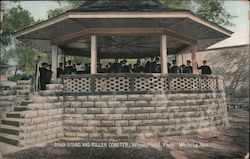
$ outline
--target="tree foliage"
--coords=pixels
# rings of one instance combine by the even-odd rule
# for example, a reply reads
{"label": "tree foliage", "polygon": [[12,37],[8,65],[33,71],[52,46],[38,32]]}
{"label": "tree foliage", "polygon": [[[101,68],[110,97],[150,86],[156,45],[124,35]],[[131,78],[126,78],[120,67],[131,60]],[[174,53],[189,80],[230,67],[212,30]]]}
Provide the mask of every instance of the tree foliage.
{"label": "tree foliage", "polygon": [[179,9],[184,9],[189,10],[206,19],[209,21],[216,23],[220,25],[226,26],[230,26],[234,25],[231,21],[231,20],[236,17],[228,13],[223,5],[224,5],[224,0],[162,0],[160,1],[169,7]]}
{"label": "tree foliage", "polygon": [[34,19],[28,11],[23,9],[19,4],[18,6],[8,9],[4,12],[3,22],[2,27],[3,31],[2,38],[1,43],[2,41],[2,45],[10,45],[11,39],[11,35],[12,33],[22,29],[31,25],[35,23],[35,21]]}
{"label": "tree foliage", "polygon": [[3,61],[7,63],[11,63],[11,65],[17,65],[17,70],[21,71],[25,76],[30,76],[34,75],[35,71],[35,63],[41,56],[41,59],[48,59],[48,57],[40,52],[18,41],[13,38],[12,33],[23,29],[27,27],[35,24],[41,20],[35,21],[34,19],[28,11],[22,8],[20,4],[17,5],[5,10],[4,9],[4,14],[2,27],[3,29],[3,33],[1,36],[1,61]]}

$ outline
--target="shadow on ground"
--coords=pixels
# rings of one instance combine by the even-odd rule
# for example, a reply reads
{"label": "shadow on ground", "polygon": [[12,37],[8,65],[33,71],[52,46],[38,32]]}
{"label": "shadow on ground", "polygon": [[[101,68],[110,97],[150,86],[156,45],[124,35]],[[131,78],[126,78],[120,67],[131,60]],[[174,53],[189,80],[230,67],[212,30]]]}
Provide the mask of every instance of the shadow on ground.
{"label": "shadow on ground", "polygon": [[11,159],[119,159],[155,159],[159,158],[169,159],[173,159],[170,154],[166,153],[162,151],[158,151],[157,149],[150,148],[142,149],[120,148],[54,148],[50,145],[43,149],[41,149],[35,148],[24,151],[19,152],[15,154],[11,154],[7,156],[6,157],[6,158]]}

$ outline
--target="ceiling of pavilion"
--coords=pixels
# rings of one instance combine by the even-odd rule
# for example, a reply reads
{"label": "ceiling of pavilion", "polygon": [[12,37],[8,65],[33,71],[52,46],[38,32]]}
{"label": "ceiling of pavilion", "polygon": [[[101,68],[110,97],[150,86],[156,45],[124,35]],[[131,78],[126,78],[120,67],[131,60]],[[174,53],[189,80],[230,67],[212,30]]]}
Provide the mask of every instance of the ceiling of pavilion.
{"label": "ceiling of pavilion", "polygon": [[[57,38],[84,30],[90,28],[165,28],[183,35],[188,36],[198,41],[198,51],[203,50],[212,45],[229,37],[229,36],[219,31],[201,24],[188,18],[146,18],[148,19],[140,18],[67,18],[61,21],[55,22],[57,17],[56,17],[16,33],[18,39],[37,49],[47,53],[51,53],[51,41]],[[143,35],[144,36],[106,36],[98,38],[98,57],[103,58],[123,57],[129,58],[150,57],[159,55],[160,49],[160,37]],[[114,0],[110,1],[106,0],[89,0],[82,7],[67,12],[71,14],[77,13],[98,12],[136,12],[134,11],[143,12],[177,12],[180,10],[174,10],[164,6],[156,0],[140,0],[136,1],[128,0],[124,1],[120,0]],[[58,45],[65,54],[84,56],[90,56],[90,42],[89,37],[83,37],[73,42]],[[168,54],[174,54],[187,47],[187,45],[171,37],[168,37],[167,45],[168,45]],[[44,27],[38,26],[51,22],[51,24]],[[39,29],[33,29],[37,27]]]}
{"label": "ceiling of pavilion", "polygon": [[[104,36],[106,37],[102,37],[98,38],[97,46],[98,50],[98,57],[103,58],[117,58],[121,57],[126,58],[139,58],[152,57],[159,56],[160,50],[160,38],[158,37],[146,36],[130,37],[118,36],[120,37],[112,36]],[[72,42],[60,47],[64,52],[68,52],[72,55],[83,56],[90,57],[90,38],[86,38],[86,39],[75,41],[77,42]],[[168,53],[173,55],[176,51],[180,51],[180,49],[185,49],[188,45],[180,43],[174,40],[175,39],[168,38],[167,42],[168,46]]]}

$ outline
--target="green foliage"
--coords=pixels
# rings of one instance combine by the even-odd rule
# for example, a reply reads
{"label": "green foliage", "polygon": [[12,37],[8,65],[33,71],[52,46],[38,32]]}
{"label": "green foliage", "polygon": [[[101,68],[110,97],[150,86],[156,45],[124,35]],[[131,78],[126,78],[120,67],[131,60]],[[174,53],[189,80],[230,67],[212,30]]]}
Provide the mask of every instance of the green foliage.
{"label": "green foliage", "polygon": [[197,14],[206,19],[212,22],[226,26],[230,26],[234,25],[230,22],[231,19],[235,17],[236,16],[233,16],[228,13],[227,12],[223,6],[223,1],[219,0],[200,0],[199,3],[199,7],[196,12]]}
{"label": "green foliage", "polygon": [[[61,5],[61,7],[53,10],[50,10],[46,13],[48,14],[48,18],[51,18],[59,15],[64,13],[68,10],[79,7],[85,2],[80,0],[79,1],[71,0],[67,0],[63,1],[59,0],[55,0]],[[67,4],[66,6],[62,6],[62,4]]]}
{"label": "green foliage", "polygon": [[[22,79],[24,76],[26,77],[34,75],[35,71],[35,65],[40,55],[42,60],[43,59],[48,59],[47,55],[40,52],[31,48],[31,47],[24,45],[13,38],[12,33],[18,31],[36,23],[40,22],[42,20],[35,21],[34,19],[28,11],[24,9],[18,3],[18,5],[5,10],[4,12],[3,23],[2,25],[3,29],[3,34],[1,38],[1,54],[0,56],[2,61],[6,63],[14,63],[10,65],[17,65],[17,70],[21,71],[23,75],[22,74]],[[17,77],[12,77],[15,78]]]}
{"label": "green foliage", "polygon": [[186,9],[190,10],[192,7],[191,1],[193,0],[161,0],[162,3],[171,8],[180,9]]}
{"label": "green foliage", "polygon": [[10,45],[12,41],[11,38],[11,33],[12,33],[25,28],[35,23],[35,21],[34,19],[28,11],[23,9],[19,4],[18,6],[7,9],[4,13],[3,22],[2,27],[3,31],[1,43],[3,46]]}
{"label": "green foliage", "polygon": [[230,15],[226,10],[223,5],[224,4],[224,0],[162,0],[160,1],[171,8],[180,9],[184,9],[189,10],[206,19],[212,22],[219,24],[219,25],[230,26],[234,25],[231,21],[235,16]]}
{"label": "green foliage", "polygon": [[[83,0],[66,0],[64,1],[63,2],[63,3],[67,3],[69,8],[76,8],[81,6],[84,2]],[[62,4],[62,1],[60,0],[55,0],[60,4]]]}
{"label": "green foliage", "polygon": [[66,10],[66,8],[58,8],[54,10],[50,10],[46,13],[48,14],[48,18],[56,17],[57,16],[65,12]]}
{"label": "green foliage", "polygon": [[86,57],[72,56],[66,56],[66,60],[65,58],[66,62],[69,60],[71,60],[73,64],[77,64],[78,63],[83,64],[90,63],[90,58]]}

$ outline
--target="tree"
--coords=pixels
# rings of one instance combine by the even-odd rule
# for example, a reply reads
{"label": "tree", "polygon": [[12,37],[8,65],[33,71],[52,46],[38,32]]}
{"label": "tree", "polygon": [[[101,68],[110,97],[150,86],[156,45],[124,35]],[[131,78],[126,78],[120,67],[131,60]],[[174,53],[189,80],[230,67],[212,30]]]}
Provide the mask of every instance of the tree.
{"label": "tree", "polygon": [[[53,10],[50,10],[46,13],[48,14],[48,18],[51,18],[59,15],[64,13],[68,10],[79,7],[85,2],[83,1],[68,0],[61,2],[63,1],[57,0],[56,0],[61,6],[60,8],[57,8]],[[61,5],[62,3],[67,4],[66,6],[62,7],[62,5]]]}
{"label": "tree", "polygon": [[31,25],[35,23],[35,21],[34,19],[27,10],[25,10],[19,5],[16,7],[14,7],[10,9],[7,9],[4,13],[2,28],[3,29],[2,40],[2,45],[7,46],[5,45],[10,45],[11,39],[11,35],[12,33],[22,29]]}
{"label": "tree", "polygon": [[25,76],[30,76],[34,75],[35,71],[35,60],[36,62],[40,56],[42,60],[43,59],[48,59],[48,57],[40,52],[18,41],[13,38],[12,33],[13,33],[27,27],[31,25],[33,25],[40,21],[35,21],[34,19],[28,11],[23,9],[20,5],[19,3],[18,5],[5,10],[4,12],[3,25],[2,23],[3,30],[3,34],[1,38],[1,61],[3,61],[7,63],[11,62],[16,64],[10,64],[13,65],[17,65],[17,69],[21,71]]}
{"label": "tree", "polygon": [[227,12],[223,5],[224,4],[224,0],[161,0],[161,2],[168,6],[172,8],[181,9],[185,9],[189,10],[206,19],[209,21],[216,23],[220,25],[226,26],[230,26],[235,25],[230,21],[236,16],[233,16]]}

